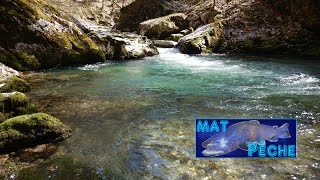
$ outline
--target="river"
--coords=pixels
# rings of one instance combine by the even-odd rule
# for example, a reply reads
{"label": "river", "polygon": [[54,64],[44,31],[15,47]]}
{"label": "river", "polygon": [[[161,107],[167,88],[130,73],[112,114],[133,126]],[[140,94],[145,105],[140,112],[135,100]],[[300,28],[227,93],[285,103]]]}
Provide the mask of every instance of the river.
{"label": "river", "polygon": [[[216,55],[183,55],[176,49],[159,49],[160,55],[139,60],[118,62],[110,61],[104,63],[37,72],[28,76],[34,89],[28,94],[40,108],[40,110],[56,116],[73,129],[73,136],[59,143],[55,151],[40,162],[34,161],[35,165],[20,173],[20,178],[29,177],[65,179],[104,179],[111,177],[129,179],[268,179],[318,179],[320,172],[320,62],[304,59],[297,59],[290,57],[242,56]],[[298,159],[195,159],[195,144],[194,119],[199,117],[222,118],[226,117],[247,118],[298,118]]]}

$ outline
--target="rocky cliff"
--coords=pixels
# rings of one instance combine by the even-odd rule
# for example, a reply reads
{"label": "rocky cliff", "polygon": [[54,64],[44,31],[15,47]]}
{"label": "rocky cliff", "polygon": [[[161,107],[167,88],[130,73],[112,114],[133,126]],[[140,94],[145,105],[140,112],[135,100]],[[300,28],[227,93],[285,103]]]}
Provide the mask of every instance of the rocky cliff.
{"label": "rocky cliff", "polygon": [[[144,21],[149,17],[155,18],[161,15],[165,15],[171,11],[181,11],[188,16],[189,26],[195,28],[199,28],[195,32],[182,38],[179,43],[180,52],[191,54],[196,53],[260,53],[283,54],[292,54],[314,56],[320,56],[320,35],[319,37],[320,10],[319,1],[315,0],[298,0],[294,1],[286,0],[277,1],[261,0],[238,0],[218,1],[213,5],[214,1],[208,0],[199,0],[189,7],[183,5],[186,1],[178,0],[161,2],[150,4],[144,0],[138,0],[121,10],[120,21],[119,25],[120,29],[137,30],[136,24],[140,21]],[[163,6],[164,3],[179,4],[185,8],[172,8],[168,10]],[[152,8],[158,6],[162,5],[161,8]],[[134,19],[131,23],[128,19]],[[152,12],[148,11],[151,7]]]}
{"label": "rocky cliff", "polygon": [[26,70],[48,68],[57,66],[103,61],[104,59],[102,51],[97,45],[74,24],[70,20],[68,17],[61,14],[44,0],[2,0],[0,3],[1,6],[0,11],[0,22],[1,26],[0,31],[1,35],[0,44],[0,62],[1,62],[17,70]]}

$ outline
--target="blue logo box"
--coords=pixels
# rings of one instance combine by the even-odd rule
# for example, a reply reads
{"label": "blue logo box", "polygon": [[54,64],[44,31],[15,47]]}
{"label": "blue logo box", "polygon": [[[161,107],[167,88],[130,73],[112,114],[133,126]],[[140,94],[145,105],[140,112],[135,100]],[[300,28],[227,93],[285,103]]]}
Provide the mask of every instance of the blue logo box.
{"label": "blue logo box", "polygon": [[195,123],[196,137],[196,157],[199,158],[297,158],[297,119],[233,119],[227,118],[225,119],[196,119]]}

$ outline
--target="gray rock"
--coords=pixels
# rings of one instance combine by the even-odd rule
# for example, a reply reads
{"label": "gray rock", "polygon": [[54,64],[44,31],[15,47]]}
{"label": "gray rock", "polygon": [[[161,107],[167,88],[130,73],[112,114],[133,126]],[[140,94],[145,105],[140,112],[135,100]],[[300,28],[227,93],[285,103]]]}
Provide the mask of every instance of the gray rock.
{"label": "gray rock", "polygon": [[169,37],[165,39],[170,40],[178,42],[180,38],[181,38],[185,35],[181,34],[171,34],[170,37]]}
{"label": "gray rock", "polygon": [[128,33],[105,31],[100,30],[99,32],[93,32],[89,34],[96,42],[102,46],[105,52],[106,57],[109,59],[123,60],[124,59],[137,59],[142,58],[147,56],[151,56],[159,54],[156,47],[154,45],[151,40],[148,39],[144,36],[139,35],[132,33]]}
{"label": "gray rock", "polygon": [[186,28],[189,26],[189,22],[186,20],[187,16],[185,14],[181,13],[174,13],[176,14],[172,14],[165,16],[153,19],[148,20],[141,23],[139,25],[137,30],[138,34],[147,36],[148,38],[155,39],[164,39],[174,33],[177,33]]}
{"label": "gray rock", "polygon": [[153,41],[155,46],[165,48],[171,48],[176,47],[176,46],[178,43],[174,41],[168,40],[155,40]]}
{"label": "gray rock", "polygon": [[217,40],[215,29],[219,28],[215,23],[211,23],[200,27],[194,31],[194,32],[187,35],[180,39],[178,43],[178,47],[182,53],[189,54],[191,54],[210,53],[211,49],[211,48],[218,39]]}
{"label": "gray rock", "polygon": [[1,63],[0,64],[0,78],[5,78],[15,76],[19,76],[19,72]]}

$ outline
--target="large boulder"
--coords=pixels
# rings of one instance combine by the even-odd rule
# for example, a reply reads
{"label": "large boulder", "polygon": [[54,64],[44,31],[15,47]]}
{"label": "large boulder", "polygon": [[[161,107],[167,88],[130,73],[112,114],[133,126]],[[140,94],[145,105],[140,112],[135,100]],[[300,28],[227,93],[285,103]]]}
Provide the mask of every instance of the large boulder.
{"label": "large boulder", "polygon": [[89,34],[96,42],[102,46],[108,59],[122,60],[127,59],[137,59],[145,57],[159,54],[157,49],[154,45],[152,41],[143,36],[132,33],[115,32],[107,31],[109,30],[104,31],[100,31],[96,32],[93,32]]}
{"label": "large boulder", "polygon": [[200,27],[193,32],[181,38],[178,43],[178,47],[182,53],[189,54],[211,53],[212,53],[214,48],[218,46],[221,40],[221,36],[222,28],[223,27],[222,23],[211,23]]}
{"label": "large boulder", "polygon": [[177,33],[184,29],[188,28],[189,24],[190,23],[186,20],[187,16],[185,14],[181,13],[176,13],[153,19],[148,20],[140,23],[137,30],[138,34],[147,36],[148,38],[155,39],[164,39],[172,34]]}
{"label": "large boulder", "polygon": [[69,17],[65,16],[59,12],[44,0],[0,0],[0,35],[0,62],[1,62],[17,70],[29,70],[76,64],[90,63],[104,60],[104,55],[100,47],[98,46],[72,22]]}
{"label": "large boulder", "polygon": [[165,6],[166,2],[170,2],[172,0],[137,0],[126,6],[120,10],[120,15],[118,24],[116,26],[117,29],[125,31],[136,31],[139,24],[140,23],[149,19],[151,19],[167,15],[172,13],[172,10],[169,10],[165,8]]}
{"label": "large boulder", "polygon": [[6,153],[17,150],[21,148],[28,147],[36,145],[50,142],[63,139],[71,135],[71,129],[59,120],[51,116],[44,113],[34,113],[36,114],[18,116],[7,120],[1,123],[0,124],[0,153]]}

